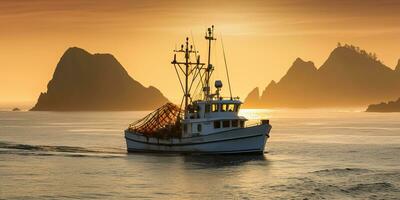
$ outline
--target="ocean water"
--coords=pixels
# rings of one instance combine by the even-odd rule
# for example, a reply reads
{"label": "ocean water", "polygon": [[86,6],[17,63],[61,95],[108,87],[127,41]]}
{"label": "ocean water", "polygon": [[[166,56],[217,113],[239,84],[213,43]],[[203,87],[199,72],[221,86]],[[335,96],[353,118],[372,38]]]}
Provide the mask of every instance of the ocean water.
{"label": "ocean water", "polygon": [[252,119],[251,123],[261,118],[269,118],[273,127],[264,155],[201,156],[197,155],[151,154],[127,154],[122,130],[131,122],[144,116],[147,112],[0,112],[0,199],[168,199],[400,199],[400,113],[366,113],[357,111],[335,110],[243,110],[242,114]]}

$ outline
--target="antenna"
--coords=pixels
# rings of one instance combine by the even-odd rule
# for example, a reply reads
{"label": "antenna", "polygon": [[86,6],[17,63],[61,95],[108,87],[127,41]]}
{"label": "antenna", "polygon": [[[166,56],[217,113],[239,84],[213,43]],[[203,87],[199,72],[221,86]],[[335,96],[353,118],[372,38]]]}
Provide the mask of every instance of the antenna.
{"label": "antenna", "polygon": [[231,101],[232,99],[232,92],[231,87],[229,74],[228,69],[226,58],[224,47],[222,38],[222,34],[219,36],[221,37],[221,41],[223,53],[224,61],[226,70],[226,74],[228,82],[229,89]]}
{"label": "antenna", "polygon": [[194,49],[195,56],[197,59],[197,54],[195,42],[192,30],[191,32],[191,35],[193,47]]}

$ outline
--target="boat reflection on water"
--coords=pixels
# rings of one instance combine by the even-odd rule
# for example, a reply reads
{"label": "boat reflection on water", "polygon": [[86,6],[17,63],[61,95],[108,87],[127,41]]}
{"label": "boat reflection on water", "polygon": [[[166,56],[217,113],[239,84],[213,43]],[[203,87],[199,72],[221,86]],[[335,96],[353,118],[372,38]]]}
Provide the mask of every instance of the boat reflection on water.
{"label": "boat reflection on water", "polygon": [[194,166],[201,168],[221,168],[226,167],[239,166],[253,162],[258,165],[268,165],[269,162],[265,155],[261,154],[242,154],[222,155],[218,154],[216,155],[185,155],[183,156],[184,160],[185,163],[189,163]]}
{"label": "boat reflection on water", "polygon": [[178,163],[182,163],[185,167],[205,169],[210,168],[221,168],[228,167],[241,166],[250,164],[254,164],[260,166],[266,166],[270,164],[269,161],[264,154],[256,154],[252,153],[246,154],[190,154],[168,153],[144,152],[139,152],[135,154],[126,154],[128,161],[132,159],[136,161],[142,159],[146,159],[148,163],[152,163],[156,162],[160,164],[162,163],[167,164]]}

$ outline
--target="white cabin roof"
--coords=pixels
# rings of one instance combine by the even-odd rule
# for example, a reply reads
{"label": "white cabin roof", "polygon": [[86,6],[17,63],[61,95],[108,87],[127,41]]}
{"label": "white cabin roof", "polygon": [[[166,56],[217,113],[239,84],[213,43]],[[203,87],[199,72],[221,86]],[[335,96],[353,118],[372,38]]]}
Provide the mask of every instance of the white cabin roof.
{"label": "white cabin roof", "polygon": [[216,99],[212,100],[207,100],[209,101],[200,100],[194,101],[193,104],[200,104],[211,103],[230,104],[243,104],[240,100],[234,99]]}

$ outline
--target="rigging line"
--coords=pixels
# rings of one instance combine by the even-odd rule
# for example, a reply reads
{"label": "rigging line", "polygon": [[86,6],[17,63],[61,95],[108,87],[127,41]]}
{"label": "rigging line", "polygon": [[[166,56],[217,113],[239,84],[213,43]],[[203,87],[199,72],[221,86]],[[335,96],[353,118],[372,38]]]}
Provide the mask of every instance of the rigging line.
{"label": "rigging line", "polygon": [[193,84],[195,81],[198,75],[198,73],[196,70],[195,74],[194,74],[189,87],[189,93],[191,91]]}
{"label": "rigging line", "polygon": [[186,73],[180,65],[178,62],[177,64],[182,72],[182,73],[186,75]]}
{"label": "rigging line", "polygon": [[202,87],[204,87],[203,79],[203,76],[200,72],[199,74],[200,76],[200,80],[197,84],[194,91],[196,92],[201,82]]}
{"label": "rigging line", "polygon": [[[192,43],[194,50],[195,56],[195,60],[197,60],[197,53],[194,39],[192,31],[191,30]],[[191,74],[196,68],[195,66],[191,71]]]}
{"label": "rigging line", "polygon": [[[196,87],[193,91],[193,94],[196,95],[197,95],[197,90],[198,86],[200,83],[200,81],[198,81],[196,85]],[[192,84],[189,89],[189,91],[192,91],[193,87],[193,84]]]}
{"label": "rigging line", "polygon": [[[188,73],[189,75],[193,73],[194,70],[196,74],[196,71],[195,70],[199,69],[197,68],[197,64],[196,62],[196,66],[190,69],[190,72]],[[190,60],[190,62],[191,62],[191,61]],[[194,63],[193,62],[193,64],[194,64]]]}
{"label": "rigging line", "polygon": [[183,96],[181,101],[180,105],[179,116],[182,110],[183,103],[185,96]]}
{"label": "rigging line", "polygon": [[189,92],[191,91],[192,85],[195,80],[196,80],[198,73],[199,70],[196,69],[198,69],[197,66],[198,66],[196,63],[196,66],[192,68],[190,73],[188,74],[192,74],[194,71],[194,75],[193,73],[192,78],[189,88]]}
{"label": "rigging line", "polygon": [[[196,63],[196,66],[191,68],[189,73],[188,73],[189,75],[193,74],[190,83],[191,81],[189,88],[188,87],[188,91],[189,95],[191,93],[191,89],[194,81],[195,81],[197,76],[198,70],[196,70],[198,65]],[[190,97],[190,102],[194,101],[193,100],[190,96],[189,99]],[[191,62],[191,58],[189,58],[190,63]]]}
{"label": "rigging line", "polygon": [[[195,97],[199,96],[198,95],[197,93],[198,87],[200,84],[201,82],[202,84],[202,74],[200,73],[197,75],[200,76],[199,80],[196,85],[196,86],[193,91],[193,94],[197,95]],[[191,83],[190,89],[191,91],[193,87],[193,83],[192,85]]]}
{"label": "rigging line", "polygon": [[199,81],[201,84],[203,88],[205,84],[203,81],[203,77],[205,76],[205,72],[201,73],[199,73],[200,77],[200,81]]}
{"label": "rigging line", "polygon": [[192,72],[196,70],[197,71],[198,71],[202,69],[202,66],[205,65],[201,63],[197,63],[197,60],[195,64],[194,62],[190,64],[194,65],[196,66],[192,68],[189,74],[194,73]]}
{"label": "rigging line", "polygon": [[201,92],[198,91],[199,86],[198,88],[199,84],[200,86],[201,81],[198,81],[196,85],[195,83],[196,87],[194,89],[193,93],[194,93],[196,98],[200,96],[198,95],[201,95]]}
{"label": "rigging line", "polygon": [[191,30],[192,44],[193,42],[194,51],[196,59],[197,59],[197,54],[196,47],[193,35],[192,30]]}
{"label": "rigging line", "polygon": [[189,88],[189,90],[190,92],[193,85],[193,83],[194,83],[201,72],[200,69],[202,69],[197,67],[200,65],[196,65],[195,69],[197,69],[194,74],[191,82]]}
{"label": "rigging line", "polygon": [[199,86],[201,82],[198,82],[198,83],[195,88],[194,92],[197,93],[197,91],[199,87],[197,86]]}
{"label": "rigging line", "polygon": [[174,65],[174,68],[178,77],[179,83],[180,81],[181,88],[183,92],[184,93],[185,93],[184,90],[183,84],[181,80],[180,76],[177,69],[176,65]]}
{"label": "rigging line", "polygon": [[229,74],[228,69],[226,58],[224,47],[223,43],[222,34],[220,35],[221,37],[221,41],[223,53],[224,60],[226,71],[227,78],[229,87],[230,95],[231,100],[232,98],[232,92],[231,87]]}
{"label": "rigging line", "polygon": [[[194,73],[192,77],[192,79],[190,83],[189,89],[188,89],[190,93],[192,91],[193,85],[199,76],[200,76],[200,78],[199,83],[203,81],[202,79],[201,72],[202,67],[201,66],[203,65],[196,64],[196,65],[192,70],[191,72],[192,74],[194,70]],[[192,92],[195,93],[196,93],[196,89]]]}
{"label": "rigging line", "polygon": [[[203,66],[204,65],[198,66],[200,65],[195,66],[198,68],[198,75],[200,75],[200,80],[197,85],[194,91],[195,92],[197,91],[198,87],[200,84],[201,82],[202,86],[204,86],[203,81],[203,77],[200,71],[202,70]],[[193,42],[194,51],[196,60],[198,59],[197,52],[197,51],[194,38],[192,30],[191,29],[192,44]],[[190,88],[191,90],[192,86],[193,82],[192,81]]]}

